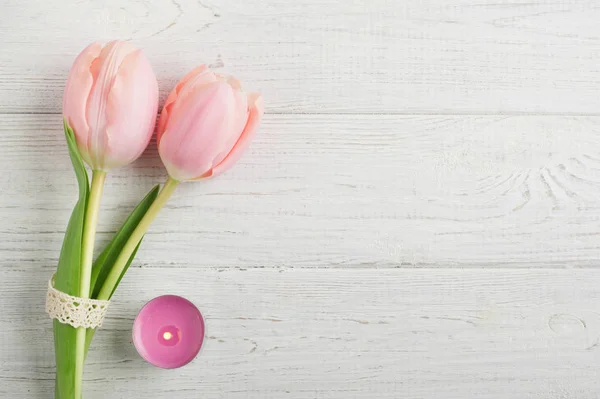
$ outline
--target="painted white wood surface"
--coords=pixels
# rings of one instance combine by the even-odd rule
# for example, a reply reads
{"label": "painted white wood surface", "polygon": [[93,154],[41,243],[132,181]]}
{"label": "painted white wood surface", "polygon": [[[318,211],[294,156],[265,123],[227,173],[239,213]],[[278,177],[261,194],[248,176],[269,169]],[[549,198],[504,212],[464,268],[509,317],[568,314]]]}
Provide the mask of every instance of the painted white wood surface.
{"label": "painted white wood surface", "polygon": [[[600,8],[594,1],[517,1],[436,0],[418,1],[252,0],[53,2],[0,0],[0,281],[4,284],[0,301],[0,398],[51,398],[54,374],[50,323],[42,312],[46,280],[54,269],[68,215],[75,200],[75,185],[62,136],[60,110],[64,81],[73,58],[89,41],[123,37],[143,48],[155,68],[163,97],[182,74],[201,61],[240,77],[248,88],[262,91],[267,105],[266,120],[251,150],[234,170],[210,182],[182,185],[147,236],[138,257],[118,293],[106,327],[97,337],[88,362],[85,399],[108,398],[337,398],[483,398],[590,399],[599,397],[600,279],[600,101],[597,90],[600,79]],[[198,304],[208,319],[207,346],[191,366],[174,372],[154,369],[137,357],[129,339],[132,320],[144,301],[164,293],[184,294]],[[102,207],[99,244],[105,243],[135,203],[166,176],[152,145],[140,161],[110,174]]]}
{"label": "painted white wood surface", "polygon": [[[85,382],[87,399],[174,398],[188,399],[297,398],[446,398],[450,399],[481,398],[596,398],[600,389],[598,377],[600,326],[600,271],[590,269],[541,271],[432,269],[344,270],[276,270],[218,271],[193,268],[135,268],[121,286],[107,324],[98,335],[88,360]],[[2,361],[0,365],[0,397],[15,399],[47,398],[53,387],[52,338],[50,324],[41,310],[46,273],[41,270],[2,269],[0,273],[3,283]],[[150,367],[136,353],[131,343],[131,326],[136,313],[146,300],[163,293],[182,294],[199,304],[207,320],[207,342],[199,357],[186,368],[165,371]]]}
{"label": "painted white wood surface", "polygon": [[566,0],[451,0],[301,0],[228,0],[68,1],[2,0],[0,27],[2,50],[0,54],[0,107],[11,112],[59,112],[64,78],[74,57],[86,42],[125,37],[143,48],[160,76],[162,90],[167,91],[182,74],[200,62],[206,62],[221,71],[236,73],[248,87],[262,90],[270,112],[319,113],[357,112],[394,113],[428,112],[461,113],[599,113],[597,85],[600,80],[600,34],[598,28],[600,9],[596,1]]}

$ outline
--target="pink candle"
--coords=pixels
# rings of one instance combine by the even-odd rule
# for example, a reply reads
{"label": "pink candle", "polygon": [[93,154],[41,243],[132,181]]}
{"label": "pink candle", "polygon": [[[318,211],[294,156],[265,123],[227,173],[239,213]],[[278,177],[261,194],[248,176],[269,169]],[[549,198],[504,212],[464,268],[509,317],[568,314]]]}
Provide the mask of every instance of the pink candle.
{"label": "pink candle", "polygon": [[156,298],[147,303],[141,310],[135,320],[133,328],[133,342],[138,352],[145,360],[154,365],[166,369],[176,368],[186,365],[194,359],[200,350],[204,339],[204,320],[199,310],[187,299],[173,295],[164,295]]}

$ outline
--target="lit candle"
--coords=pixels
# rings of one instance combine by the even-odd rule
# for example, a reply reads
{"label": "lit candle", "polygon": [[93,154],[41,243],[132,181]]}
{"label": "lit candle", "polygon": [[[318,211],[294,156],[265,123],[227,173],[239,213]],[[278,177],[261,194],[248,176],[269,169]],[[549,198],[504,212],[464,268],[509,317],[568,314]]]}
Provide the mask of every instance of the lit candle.
{"label": "lit candle", "polygon": [[199,310],[187,299],[173,295],[164,295],[156,298],[147,303],[141,310],[135,320],[133,328],[133,342],[139,354],[147,361],[156,366],[169,369],[184,366],[193,360],[200,350],[204,339],[204,320]]}

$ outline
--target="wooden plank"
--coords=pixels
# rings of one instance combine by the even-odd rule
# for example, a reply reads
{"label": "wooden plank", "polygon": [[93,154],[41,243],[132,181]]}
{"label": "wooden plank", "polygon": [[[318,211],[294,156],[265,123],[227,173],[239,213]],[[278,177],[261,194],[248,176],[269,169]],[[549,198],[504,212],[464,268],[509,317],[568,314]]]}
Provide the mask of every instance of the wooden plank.
{"label": "wooden plank", "polygon": [[[442,398],[449,399],[480,398],[594,398],[600,390],[598,371],[600,327],[600,270],[437,270],[276,270],[220,271],[185,268],[132,269],[118,292],[104,328],[97,335],[86,365],[85,398],[246,398]],[[0,396],[21,399],[48,396],[52,389],[54,374],[51,323],[41,311],[47,274],[39,261],[36,272],[27,267],[0,268],[3,283],[1,332],[4,345],[0,346]],[[134,317],[145,301],[163,293],[181,294],[197,304],[207,320],[207,341],[199,357],[187,367],[173,371],[155,369],[138,357],[131,343],[131,328]]]}
{"label": "wooden plank", "polygon": [[594,2],[525,0],[507,2],[472,0],[412,0],[408,1],[378,0],[343,2],[335,0],[306,0],[291,2],[284,0],[239,0],[226,2],[185,0],[130,2],[110,0],[99,3],[91,0],[58,3],[23,0],[3,2],[0,26],[0,109],[4,112],[60,112],[62,92],[68,69],[76,54],[91,41],[115,38],[127,39],[144,49],[157,71],[163,96],[185,72],[201,62],[210,64],[219,71],[238,75],[249,89],[263,91],[269,113],[527,113],[553,113],[598,114],[600,107],[598,96],[600,41],[600,10]]}
{"label": "wooden plank", "polygon": [[[344,116],[297,116],[269,115],[250,151],[233,170],[213,180],[183,184],[151,228],[136,263],[148,267],[172,265],[202,267],[333,267],[464,267],[488,265],[492,267],[597,267],[600,247],[600,140],[600,117]],[[67,221],[75,200],[76,188],[64,142],[59,115],[0,115],[0,185],[6,193],[0,202],[0,235],[1,267],[42,263],[49,269],[54,268]],[[110,172],[101,206],[99,245],[105,243],[137,202],[155,184],[165,181],[165,173],[153,145],[138,163]]]}

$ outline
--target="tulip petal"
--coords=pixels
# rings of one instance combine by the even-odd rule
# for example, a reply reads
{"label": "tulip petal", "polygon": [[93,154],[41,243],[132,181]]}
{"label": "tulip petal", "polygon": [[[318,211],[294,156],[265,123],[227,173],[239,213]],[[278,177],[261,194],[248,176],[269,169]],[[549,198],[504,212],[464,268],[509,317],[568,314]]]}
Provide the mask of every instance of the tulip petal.
{"label": "tulip petal", "polygon": [[157,143],[159,143],[166,127],[166,123],[176,100],[179,98],[184,89],[184,88],[193,87],[197,85],[204,85],[215,82],[216,80],[215,74],[206,67],[206,65],[200,65],[184,76],[181,80],[171,92],[167,98],[163,107],[158,125],[157,134]]}
{"label": "tulip petal", "polygon": [[219,149],[217,155],[213,161],[212,166],[219,165],[230,152],[239,139],[244,129],[249,117],[248,104],[248,96],[246,93],[239,91],[234,91],[236,101],[234,115],[235,113],[235,121],[232,128],[230,137],[225,141],[223,146]]}
{"label": "tulip petal", "polygon": [[198,66],[189,72],[179,81],[174,89],[175,92],[178,93],[180,92],[182,87],[196,76],[201,74],[208,70],[208,67],[204,64]]}
{"label": "tulip petal", "polygon": [[163,109],[168,111],[177,98],[180,92],[184,85],[190,81],[193,77],[206,71],[208,67],[205,65],[200,65],[192,70],[181,79],[169,94],[164,104]]}
{"label": "tulip petal", "polygon": [[233,89],[237,91],[241,91],[241,84],[239,80],[234,77],[230,75],[216,74],[216,75],[218,79],[228,83]]}
{"label": "tulip petal", "polygon": [[232,76],[228,76],[227,78],[227,82],[231,85],[233,89],[237,90],[241,90],[241,84],[239,80]]}
{"label": "tulip petal", "polygon": [[92,66],[94,62],[100,54],[102,49],[101,44],[96,42],[91,44],[82,51],[75,60],[69,74],[69,77],[65,88],[63,102],[63,114],[69,125],[74,131],[80,152],[86,162],[90,161],[86,147],[89,132],[89,128],[86,118],[86,108],[88,95],[95,81],[95,77],[92,71]]}
{"label": "tulip petal", "polygon": [[140,50],[135,50],[127,55],[119,67],[106,101],[106,142],[104,168],[111,168],[124,165],[132,162],[139,157],[147,146],[154,130],[158,103],[158,87],[155,75],[149,63]]}
{"label": "tulip petal", "polygon": [[257,93],[248,94],[249,112],[248,120],[241,135],[229,154],[225,157],[221,163],[217,165],[210,171],[208,176],[215,176],[225,171],[235,164],[238,161],[249,146],[258,129],[261,120],[264,113],[264,105],[261,96]]}
{"label": "tulip petal", "polygon": [[107,133],[108,121],[106,115],[106,109],[109,95],[115,82],[118,69],[128,54],[132,53],[135,49],[131,44],[120,41],[112,41],[107,44],[100,53],[98,63],[94,68],[97,72],[97,77],[89,93],[86,112],[86,117],[89,127],[89,134],[87,138],[87,148],[89,152],[91,160],[90,165],[93,169],[106,169],[104,162],[104,156],[107,146]]}

